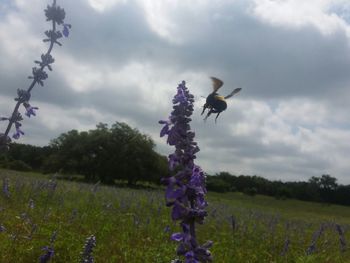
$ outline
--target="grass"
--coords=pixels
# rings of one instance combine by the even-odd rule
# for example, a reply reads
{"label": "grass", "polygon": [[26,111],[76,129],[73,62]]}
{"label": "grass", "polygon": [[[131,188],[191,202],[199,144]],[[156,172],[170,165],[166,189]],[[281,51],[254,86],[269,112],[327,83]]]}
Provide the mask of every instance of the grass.
{"label": "grass", "polygon": [[[23,173],[0,169],[0,183],[5,178],[9,178],[10,196],[0,193],[0,225],[6,228],[0,234],[0,262],[38,262],[39,256],[43,254],[42,247],[49,246],[52,235],[56,232],[56,238],[52,245],[56,253],[50,262],[81,262],[80,256],[86,239],[91,235],[96,235],[97,245],[93,253],[96,262],[136,263],[140,262],[160,263],[171,262],[175,257],[177,243],[169,240],[171,233],[180,231],[179,227],[170,220],[170,209],[165,207],[163,190],[119,188],[56,180],[44,175],[33,173]],[[203,242],[210,240],[215,241],[212,250],[215,262],[222,263],[249,262],[327,262],[331,263],[342,262],[350,262],[350,253],[348,249],[341,253],[339,236],[335,229],[335,223],[340,224],[345,231],[345,239],[350,241],[350,207],[289,200],[278,200],[263,196],[250,197],[239,193],[208,193],[209,205],[208,210],[209,214],[204,225],[198,226],[198,238]],[[316,241],[316,251],[310,255],[306,255],[306,251],[322,224],[326,228]],[[288,241],[289,245],[283,256],[283,252]],[[232,215],[234,219],[234,228],[232,224]],[[166,230],[169,226],[170,232]]]}

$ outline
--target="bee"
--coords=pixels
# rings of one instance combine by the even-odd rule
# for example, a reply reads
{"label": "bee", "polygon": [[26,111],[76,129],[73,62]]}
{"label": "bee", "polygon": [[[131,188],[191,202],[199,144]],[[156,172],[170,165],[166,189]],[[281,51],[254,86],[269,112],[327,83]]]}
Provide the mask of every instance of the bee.
{"label": "bee", "polygon": [[217,92],[223,85],[223,81],[217,78],[213,77],[211,77],[213,88],[213,92],[208,95],[206,99],[206,103],[203,106],[203,110],[201,114],[202,116],[207,108],[208,109],[208,113],[204,119],[205,120],[213,113],[217,113],[216,117],[215,118],[215,124],[217,120],[217,119],[221,112],[223,112],[227,107],[226,99],[230,98],[241,90],[241,88],[237,88],[233,90],[230,94],[226,96],[222,96],[217,93]]}

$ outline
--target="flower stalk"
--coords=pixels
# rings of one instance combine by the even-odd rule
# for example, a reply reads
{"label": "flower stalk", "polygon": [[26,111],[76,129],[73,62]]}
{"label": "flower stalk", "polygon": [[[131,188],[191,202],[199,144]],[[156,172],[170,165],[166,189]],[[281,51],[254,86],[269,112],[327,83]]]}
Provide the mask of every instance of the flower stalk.
{"label": "flower stalk", "polygon": [[[14,123],[15,125],[16,131],[11,137],[17,140],[25,133],[19,128],[23,125],[19,122],[23,120],[21,115],[18,111],[21,104],[25,107],[26,111],[25,115],[28,117],[37,115],[34,110],[38,110],[38,107],[32,107],[29,103],[31,95],[31,91],[37,83],[41,86],[45,85],[43,81],[49,77],[45,70],[46,67],[52,72],[52,68],[51,64],[54,63],[54,59],[51,54],[54,44],[63,45],[57,40],[64,36],[68,37],[71,26],[72,25],[64,23],[65,15],[64,9],[56,5],[56,0],[53,0],[52,6],[48,5],[45,10],[46,20],[52,22],[52,29],[45,31],[46,38],[42,41],[49,42],[49,47],[46,53],[41,55],[41,60],[33,61],[40,66],[38,67],[32,67],[32,75],[27,78],[32,79],[32,80],[27,90],[19,89],[17,91],[18,97],[15,98],[16,103],[13,111],[10,117],[1,117],[0,121],[8,121],[7,127],[4,133],[0,133],[0,152],[8,150],[11,139],[8,135]],[[57,25],[62,25],[63,27],[62,32],[56,29]]]}
{"label": "flower stalk", "polygon": [[213,261],[209,249],[213,243],[209,241],[202,245],[198,244],[196,236],[196,224],[203,224],[207,213],[204,208],[208,205],[204,198],[206,193],[204,173],[200,167],[193,162],[196,157],[196,153],[200,150],[197,144],[194,140],[195,135],[190,126],[191,118],[194,108],[194,96],[191,94],[183,81],[177,88],[177,93],[172,100],[173,104],[173,110],[168,120],[162,120],[158,122],[163,125],[160,133],[160,137],[167,136],[167,143],[175,148],[175,152],[169,155],[169,169],[173,176],[168,177],[161,179],[166,186],[166,205],[172,208],[171,216],[174,221],[180,221],[182,232],[172,234],[171,239],[180,243],[177,249],[177,254],[184,258],[184,262],[177,258],[174,262],[196,263],[200,262],[204,263]]}

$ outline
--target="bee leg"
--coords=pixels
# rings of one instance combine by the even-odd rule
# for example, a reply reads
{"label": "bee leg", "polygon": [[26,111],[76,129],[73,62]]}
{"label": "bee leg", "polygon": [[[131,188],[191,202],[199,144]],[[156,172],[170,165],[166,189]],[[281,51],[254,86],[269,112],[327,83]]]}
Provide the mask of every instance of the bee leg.
{"label": "bee leg", "polygon": [[202,116],[203,114],[207,108],[208,107],[206,102],[203,106],[203,110],[201,114]]}
{"label": "bee leg", "polygon": [[202,120],[206,121],[209,116],[211,115],[212,111],[212,109],[210,109],[207,114],[205,118]]}
{"label": "bee leg", "polygon": [[217,123],[217,119],[221,112],[218,112],[215,118],[215,123]]}

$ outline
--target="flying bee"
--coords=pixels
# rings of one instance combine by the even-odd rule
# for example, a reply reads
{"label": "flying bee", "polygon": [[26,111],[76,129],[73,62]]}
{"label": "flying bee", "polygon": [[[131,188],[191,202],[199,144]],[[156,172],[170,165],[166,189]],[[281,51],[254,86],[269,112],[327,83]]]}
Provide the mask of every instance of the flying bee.
{"label": "flying bee", "polygon": [[216,121],[221,112],[223,112],[227,107],[226,99],[230,98],[241,90],[241,88],[237,88],[233,90],[230,94],[226,96],[222,96],[217,93],[217,92],[223,85],[223,81],[217,78],[211,76],[213,88],[213,92],[208,95],[206,99],[206,103],[203,106],[203,110],[201,114],[202,116],[207,108],[208,109],[208,113],[204,119],[205,120],[213,113],[217,113],[215,119],[215,123]]}

